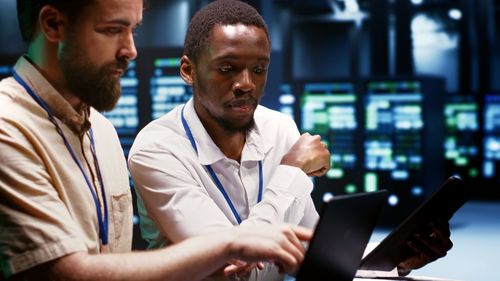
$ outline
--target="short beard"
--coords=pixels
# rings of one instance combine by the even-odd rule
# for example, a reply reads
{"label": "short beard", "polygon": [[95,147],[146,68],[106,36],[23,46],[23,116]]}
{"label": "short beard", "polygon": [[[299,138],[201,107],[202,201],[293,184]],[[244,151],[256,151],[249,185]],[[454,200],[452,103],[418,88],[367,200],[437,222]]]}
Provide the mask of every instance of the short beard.
{"label": "short beard", "polygon": [[77,40],[77,36],[70,35],[66,43],[60,50],[58,62],[64,76],[66,84],[70,91],[84,103],[93,107],[99,111],[111,111],[117,103],[121,95],[120,79],[110,75],[112,70],[121,69],[125,70],[128,65],[128,60],[124,59],[119,59],[115,62],[108,63],[102,66],[95,66],[86,58],[86,54],[78,45]]}
{"label": "short beard", "polygon": [[211,112],[207,110],[208,113],[213,120],[223,129],[226,134],[231,135],[241,133],[245,135],[254,127],[255,123],[254,118],[252,118],[246,123],[240,126],[235,126],[232,122],[227,120],[222,117],[218,116],[214,116]]}

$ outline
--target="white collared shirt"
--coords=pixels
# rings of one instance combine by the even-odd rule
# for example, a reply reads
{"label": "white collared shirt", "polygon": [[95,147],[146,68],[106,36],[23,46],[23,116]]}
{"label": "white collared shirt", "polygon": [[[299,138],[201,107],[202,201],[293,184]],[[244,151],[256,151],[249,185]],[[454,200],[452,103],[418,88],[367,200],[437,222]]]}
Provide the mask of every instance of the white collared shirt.
{"label": "white collared shirt", "polygon": [[[141,216],[141,228],[143,235],[153,248],[164,245],[170,241],[177,242],[185,238],[238,224],[226,201],[206,169],[204,165],[211,165],[243,221],[242,224],[275,223],[291,223],[313,228],[317,222],[318,216],[311,198],[312,182],[303,171],[298,168],[279,164],[282,158],[299,137],[299,132],[293,120],[284,114],[261,106],[257,107],[254,115],[255,125],[247,135],[240,162],[227,158],[212,140],[197,116],[192,99],[185,105],[184,116],[196,142],[198,154],[194,150],[181,123],[181,105],[164,116],[150,123],[138,135],[129,153],[129,168],[139,194],[138,204]],[[263,197],[261,202],[257,204],[259,173],[258,163],[261,159],[263,167]]]}

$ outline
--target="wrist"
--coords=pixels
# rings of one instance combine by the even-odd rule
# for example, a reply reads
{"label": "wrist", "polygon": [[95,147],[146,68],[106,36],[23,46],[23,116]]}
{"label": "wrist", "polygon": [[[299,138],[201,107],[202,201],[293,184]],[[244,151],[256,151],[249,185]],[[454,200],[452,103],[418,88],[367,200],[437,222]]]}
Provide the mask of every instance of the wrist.
{"label": "wrist", "polygon": [[288,159],[286,156],[281,160],[280,165],[285,165],[295,167],[300,169],[303,171],[305,171],[305,163],[302,161],[295,159]]}
{"label": "wrist", "polygon": [[240,258],[241,250],[237,242],[237,234],[234,234],[236,229],[232,229],[231,231],[228,231],[224,233],[225,234],[218,237],[220,237],[223,244],[220,248],[224,249],[222,255],[228,260]]}

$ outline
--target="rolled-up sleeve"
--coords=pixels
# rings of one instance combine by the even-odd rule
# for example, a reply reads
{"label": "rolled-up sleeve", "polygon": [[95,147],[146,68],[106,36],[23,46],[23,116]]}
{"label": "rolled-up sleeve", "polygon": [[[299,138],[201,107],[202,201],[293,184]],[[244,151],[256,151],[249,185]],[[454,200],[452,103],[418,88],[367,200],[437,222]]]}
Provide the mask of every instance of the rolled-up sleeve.
{"label": "rolled-up sleeve", "polygon": [[305,208],[310,198],[310,193],[312,189],[312,182],[303,171],[295,167],[284,165],[279,165],[265,189],[262,201],[251,209],[250,216],[241,224],[252,224],[265,222],[270,224],[287,222],[293,224],[299,224],[304,216]]}

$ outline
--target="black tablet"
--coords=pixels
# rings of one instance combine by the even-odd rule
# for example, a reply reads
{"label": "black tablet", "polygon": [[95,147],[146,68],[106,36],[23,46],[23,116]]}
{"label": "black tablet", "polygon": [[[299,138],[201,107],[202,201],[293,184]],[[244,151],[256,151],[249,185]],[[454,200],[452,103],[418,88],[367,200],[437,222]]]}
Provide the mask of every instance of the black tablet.
{"label": "black tablet", "polygon": [[407,250],[406,242],[412,234],[427,226],[430,222],[434,221],[438,218],[444,221],[449,221],[453,215],[472,195],[472,189],[459,176],[452,176],[413,212],[372,251],[361,260],[360,269],[367,270],[372,270],[389,271],[394,269],[405,257]]}

